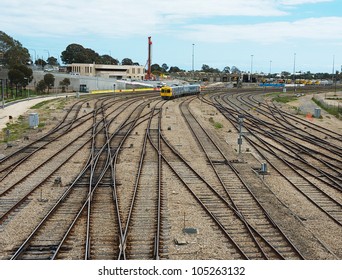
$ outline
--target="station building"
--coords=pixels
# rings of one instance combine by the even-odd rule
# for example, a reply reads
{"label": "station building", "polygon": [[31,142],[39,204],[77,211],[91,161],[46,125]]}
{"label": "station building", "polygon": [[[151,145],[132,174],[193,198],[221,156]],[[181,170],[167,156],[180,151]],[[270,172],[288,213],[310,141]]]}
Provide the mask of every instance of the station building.
{"label": "station building", "polygon": [[144,66],[132,65],[117,65],[95,64],[74,63],[67,66],[67,72],[73,75],[76,75],[93,77],[110,78],[118,80],[132,79],[133,80],[144,80],[145,76],[145,70]]}

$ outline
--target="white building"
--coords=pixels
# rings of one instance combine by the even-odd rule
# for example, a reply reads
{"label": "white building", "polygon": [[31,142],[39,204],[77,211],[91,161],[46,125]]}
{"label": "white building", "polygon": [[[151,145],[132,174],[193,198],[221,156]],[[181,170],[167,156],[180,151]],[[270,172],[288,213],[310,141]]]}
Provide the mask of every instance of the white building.
{"label": "white building", "polygon": [[92,77],[111,78],[119,80],[125,79],[140,80],[144,80],[145,76],[145,71],[144,66],[128,65],[113,65],[97,64],[93,63],[93,64],[74,63],[67,66],[67,72],[76,75],[87,76]]}

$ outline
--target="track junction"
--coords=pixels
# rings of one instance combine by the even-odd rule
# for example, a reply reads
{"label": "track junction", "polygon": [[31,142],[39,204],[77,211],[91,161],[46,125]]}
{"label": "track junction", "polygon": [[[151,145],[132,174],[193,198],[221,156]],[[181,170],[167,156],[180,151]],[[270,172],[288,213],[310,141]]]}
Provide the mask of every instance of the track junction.
{"label": "track junction", "polygon": [[[162,100],[156,93],[143,93],[93,96],[72,100],[58,122],[53,124],[50,130],[0,160],[0,259],[258,259],[342,259],[342,253],[342,140],[342,133],[310,122],[265,99],[261,91],[210,90],[201,96],[185,97],[169,101]],[[240,129],[238,118],[244,116],[242,153],[237,153],[237,141]],[[260,163],[267,163],[267,172],[261,172]],[[220,123],[223,128],[215,128],[214,122]]]}

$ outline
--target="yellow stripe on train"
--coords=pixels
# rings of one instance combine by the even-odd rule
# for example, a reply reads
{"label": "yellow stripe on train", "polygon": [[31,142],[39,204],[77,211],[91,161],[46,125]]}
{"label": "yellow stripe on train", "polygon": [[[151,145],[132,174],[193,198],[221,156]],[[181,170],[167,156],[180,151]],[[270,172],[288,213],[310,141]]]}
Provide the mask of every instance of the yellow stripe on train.
{"label": "yellow stripe on train", "polygon": [[123,89],[113,91],[115,90],[111,89],[113,90],[93,90],[92,89],[91,94],[96,94],[113,93],[120,93],[135,92],[139,92],[154,91],[158,91],[158,89],[156,88],[143,88],[139,89]]}

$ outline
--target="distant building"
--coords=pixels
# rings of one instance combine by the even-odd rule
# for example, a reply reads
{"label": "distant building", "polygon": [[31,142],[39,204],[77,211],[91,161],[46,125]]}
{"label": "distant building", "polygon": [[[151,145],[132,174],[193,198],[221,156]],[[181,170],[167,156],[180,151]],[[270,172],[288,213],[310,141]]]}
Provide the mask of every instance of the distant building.
{"label": "distant building", "polygon": [[97,64],[93,63],[93,64],[74,63],[67,66],[67,72],[73,75],[87,76],[91,77],[112,78],[118,80],[130,79],[135,80],[143,80],[145,76],[145,71],[144,66],[128,65],[113,65]]}

